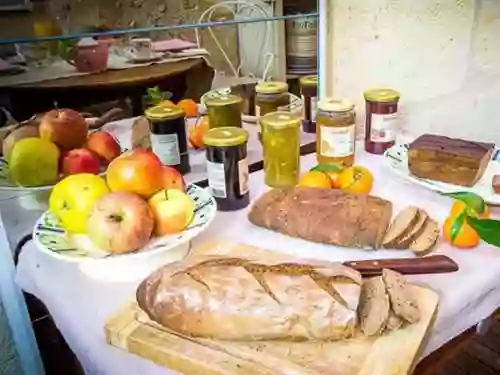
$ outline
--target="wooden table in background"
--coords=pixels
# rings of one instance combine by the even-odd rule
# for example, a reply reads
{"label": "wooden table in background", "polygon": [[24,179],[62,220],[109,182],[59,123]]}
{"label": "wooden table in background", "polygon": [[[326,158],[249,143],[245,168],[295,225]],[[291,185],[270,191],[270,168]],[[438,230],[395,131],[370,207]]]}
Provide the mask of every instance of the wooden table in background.
{"label": "wooden table in background", "polygon": [[142,114],[142,98],[147,88],[157,86],[163,90],[172,92],[174,101],[188,96],[197,101],[201,95],[210,89],[213,76],[213,69],[208,66],[204,59],[200,58],[137,67],[119,70],[113,70],[92,74],[69,77],[5,87],[0,87],[0,94],[6,95],[10,98],[13,116],[20,121],[27,118],[33,114],[53,108],[55,101],[59,107],[79,108],[102,102],[125,98],[129,98],[132,102],[133,114],[138,115]]}

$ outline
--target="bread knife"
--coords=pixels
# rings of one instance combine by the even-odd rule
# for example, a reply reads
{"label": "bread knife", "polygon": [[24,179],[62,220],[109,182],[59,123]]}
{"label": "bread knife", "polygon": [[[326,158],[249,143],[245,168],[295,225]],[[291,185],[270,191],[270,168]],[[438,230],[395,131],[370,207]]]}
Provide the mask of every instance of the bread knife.
{"label": "bread knife", "polygon": [[444,255],[432,255],[427,257],[417,258],[387,259],[364,260],[344,262],[343,265],[356,269],[359,272],[364,276],[376,276],[381,275],[383,269],[388,268],[403,274],[424,274],[447,273],[456,272],[459,268],[457,264],[450,258]]}

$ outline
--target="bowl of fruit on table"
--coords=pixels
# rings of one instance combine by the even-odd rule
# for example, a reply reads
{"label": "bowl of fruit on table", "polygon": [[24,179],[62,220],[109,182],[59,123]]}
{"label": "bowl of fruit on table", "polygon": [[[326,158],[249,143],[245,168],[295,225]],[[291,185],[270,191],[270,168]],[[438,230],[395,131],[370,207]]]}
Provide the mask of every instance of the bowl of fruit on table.
{"label": "bowl of fruit on table", "polygon": [[80,113],[70,109],[55,109],[46,113],[39,122],[31,122],[12,131],[5,137],[2,143],[2,156],[0,160],[0,191],[32,192],[47,196],[50,189],[59,181],[66,176],[78,173],[100,174],[105,172],[108,164],[121,154],[121,148],[117,140],[110,134],[104,131],[89,131],[87,122]]}
{"label": "bowl of fruit on table", "polygon": [[109,281],[128,281],[142,278],[163,264],[181,259],[188,253],[190,240],[205,230],[215,217],[217,209],[215,201],[207,191],[195,185],[186,186],[182,176],[176,169],[163,165],[153,152],[143,149],[135,149],[119,155],[109,165],[105,176],[86,173],[79,173],[66,176],[54,186],[49,198],[49,209],[38,220],[33,231],[33,238],[39,251],[51,257],[67,262],[76,262],[84,273],[92,277]]}

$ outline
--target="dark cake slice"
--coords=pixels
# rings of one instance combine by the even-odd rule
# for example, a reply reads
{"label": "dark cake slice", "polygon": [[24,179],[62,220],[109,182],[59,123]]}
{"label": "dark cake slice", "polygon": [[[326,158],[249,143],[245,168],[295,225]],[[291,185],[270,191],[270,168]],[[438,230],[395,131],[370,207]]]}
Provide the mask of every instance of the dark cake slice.
{"label": "dark cake slice", "polygon": [[408,166],[411,173],[420,178],[424,178],[464,186],[473,186],[482,176],[490,160],[495,145],[491,143],[475,142],[429,134],[424,134],[415,140],[410,146],[408,154]]}

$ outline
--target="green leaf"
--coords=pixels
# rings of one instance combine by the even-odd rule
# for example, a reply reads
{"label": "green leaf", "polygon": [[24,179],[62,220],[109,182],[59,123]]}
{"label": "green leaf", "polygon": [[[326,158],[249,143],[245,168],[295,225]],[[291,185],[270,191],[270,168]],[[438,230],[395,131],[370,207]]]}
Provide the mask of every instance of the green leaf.
{"label": "green leaf", "polygon": [[495,246],[500,247],[500,221],[491,219],[478,219],[467,215],[467,221],[469,224],[477,233],[482,240],[490,244]]}
{"label": "green leaf", "polygon": [[467,206],[467,208],[479,214],[481,214],[485,211],[486,207],[485,203],[482,197],[474,193],[470,192],[458,192],[454,193],[442,194],[448,196],[460,201],[464,202]]}
{"label": "green leaf", "polygon": [[319,164],[309,170],[312,171],[318,171],[326,173],[327,172],[332,172],[337,173],[342,171],[343,169],[343,167],[339,165],[331,164]]}
{"label": "green leaf", "polygon": [[465,214],[466,213],[462,212],[457,217],[452,224],[450,232],[451,242],[453,244],[461,229],[464,223],[465,219]]}
{"label": "green leaf", "polygon": [[163,99],[163,95],[160,88],[157,86],[155,86],[155,87],[147,89],[148,99],[149,104],[156,105],[160,103]]}

